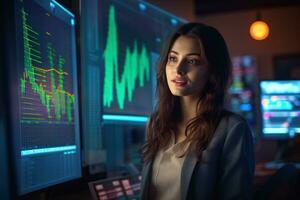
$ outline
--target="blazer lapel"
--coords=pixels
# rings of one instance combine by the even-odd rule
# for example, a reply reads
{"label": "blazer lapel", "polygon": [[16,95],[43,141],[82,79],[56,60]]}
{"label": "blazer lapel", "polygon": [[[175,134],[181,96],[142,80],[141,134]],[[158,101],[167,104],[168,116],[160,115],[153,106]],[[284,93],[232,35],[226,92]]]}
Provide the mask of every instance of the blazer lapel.
{"label": "blazer lapel", "polygon": [[192,151],[188,151],[188,152],[185,159],[182,167],[181,176],[181,199],[183,200],[187,199],[187,195],[189,187],[189,183],[190,183],[193,171],[195,166],[197,162],[197,158],[194,152]]}
{"label": "blazer lapel", "polygon": [[142,175],[143,179],[142,177],[141,188],[141,199],[143,200],[147,200],[149,196],[149,184],[151,180],[150,178],[151,174],[151,170],[153,161],[151,161],[145,165],[142,171]]}

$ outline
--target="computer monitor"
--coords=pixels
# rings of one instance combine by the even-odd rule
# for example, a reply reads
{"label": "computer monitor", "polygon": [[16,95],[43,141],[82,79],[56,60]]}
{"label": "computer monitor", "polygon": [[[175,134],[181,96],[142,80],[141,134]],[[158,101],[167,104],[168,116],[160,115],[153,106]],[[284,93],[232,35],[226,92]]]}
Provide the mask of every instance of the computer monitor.
{"label": "computer monitor", "polygon": [[232,111],[242,115],[248,122],[252,127],[254,131],[256,129],[257,121],[257,111],[256,113],[257,108],[256,103],[258,91],[257,84],[257,72],[256,74],[257,62],[256,57],[249,55],[245,55],[241,56],[236,56],[232,57],[232,82],[231,86],[229,90],[229,96],[227,104],[227,108]]}
{"label": "computer monitor", "polygon": [[155,71],[162,42],[170,32],[174,30],[178,25],[183,23],[183,20],[160,9],[142,1],[132,0],[103,0],[99,9],[99,13],[101,13],[101,17],[99,21],[99,26],[102,31],[100,33],[100,42],[103,50],[101,63],[102,73],[102,119],[105,121],[147,121],[147,118],[153,110],[155,102]]}
{"label": "computer monitor", "polygon": [[300,80],[289,80],[281,81],[273,80],[271,81],[260,81],[259,85],[260,87],[260,96],[261,118],[261,127],[262,137],[267,138],[281,139],[285,139],[294,138],[296,134],[300,133]]}
{"label": "computer monitor", "polygon": [[7,69],[9,76],[9,91],[11,122],[11,146],[14,169],[16,173],[18,194],[22,195],[54,185],[81,177],[81,163],[78,106],[76,53],[75,22],[74,15],[54,0],[14,0],[14,15],[11,22],[15,33],[10,35],[12,42],[8,48],[10,53]]}

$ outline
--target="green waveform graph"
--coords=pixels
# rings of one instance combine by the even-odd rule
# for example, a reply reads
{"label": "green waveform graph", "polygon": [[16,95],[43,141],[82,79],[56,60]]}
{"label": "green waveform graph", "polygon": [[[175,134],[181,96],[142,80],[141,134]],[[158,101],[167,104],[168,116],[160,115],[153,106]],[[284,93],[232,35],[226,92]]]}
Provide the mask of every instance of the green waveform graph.
{"label": "green waveform graph", "polygon": [[[46,50],[48,66],[43,66],[44,64],[41,49],[41,43],[39,42],[40,34],[32,28],[28,21],[28,13],[21,9],[22,21],[23,37],[24,59],[24,71],[20,79],[20,89],[22,109],[22,116],[21,121],[28,123],[36,123],[40,121],[57,122],[66,121],[68,124],[73,122],[75,95],[71,92],[67,91],[64,87],[64,80],[69,74],[63,70],[66,60],[62,55],[57,55],[56,50],[51,42],[47,42]],[[47,35],[52,36],[49,33]]]}
{"label": "green waveform graph", "polygon": [[124,63],[122,67],[123,71],[121,74],[119,71],[118,38],[118,34],[116,16],[115,10],[114,6],[110,6],[109,10],[108,21],[108,27],[106,45],[104,51],[104,75],[103,98],[103,107],[111,107],[114,100],[114,96],[116,96],[118,108],[123,111],[126,99],[130,102],[134,101],[133,100],[133,95],[136,87],[144,87],[146,83],[150,81],[150,60],[148,50],[144,44],[141,45],[141,49],[138,48],[138,43],[135,39],[132,45],[133,47],[126,46],[125,51],[125,56]]}

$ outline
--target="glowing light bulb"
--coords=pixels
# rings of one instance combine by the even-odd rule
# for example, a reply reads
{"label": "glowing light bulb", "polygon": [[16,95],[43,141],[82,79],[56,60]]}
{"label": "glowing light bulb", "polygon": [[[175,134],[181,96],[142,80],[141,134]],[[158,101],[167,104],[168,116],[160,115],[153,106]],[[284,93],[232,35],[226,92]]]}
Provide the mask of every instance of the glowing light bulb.
{"label": "glowing light bulb", "polygon": [[266,39],[269,35],[269,28],[268,24],[263,21],[255,21],[255,22],[251,24],[250,29],[250,34],[253,39],[258,40],[262,40]]}

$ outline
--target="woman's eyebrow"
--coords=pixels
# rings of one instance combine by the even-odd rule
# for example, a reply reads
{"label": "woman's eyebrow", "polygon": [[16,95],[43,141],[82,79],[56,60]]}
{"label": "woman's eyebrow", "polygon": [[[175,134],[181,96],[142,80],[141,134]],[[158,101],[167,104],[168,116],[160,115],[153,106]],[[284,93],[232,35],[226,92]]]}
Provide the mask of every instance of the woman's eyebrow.
{"label": "woman's eyebrow", "polygon": [[190,53],[186,55],[188,56],[195,55],[196,56],[200,56],[201,58],[201,54],[199,53]]}
{"label": "woman's eyebrow", "polygon": [[[185,55],[187,56],[196,55],[197,56],[201,56],[201,53],[189,53]],[[173,50],[171,50],[170,53],[174,53],[174,54],[178,55],[179,53]]]}
{"label": "woman's eyebrow", "polygon": [[171,50],[170,53],[173,53],[178,55],[179,53],[173,50]]}

